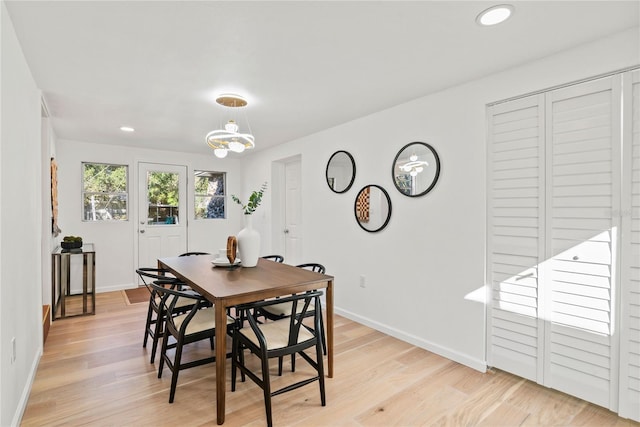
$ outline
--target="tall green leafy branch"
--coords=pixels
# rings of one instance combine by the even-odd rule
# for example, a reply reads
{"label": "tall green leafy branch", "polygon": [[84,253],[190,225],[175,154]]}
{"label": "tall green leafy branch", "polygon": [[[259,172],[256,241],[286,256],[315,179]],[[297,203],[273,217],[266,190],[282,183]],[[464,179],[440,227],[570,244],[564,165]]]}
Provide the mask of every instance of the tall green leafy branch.
{"label": "tall green leafy branch", "polygon": [[244,214],[249,215],[253,214],[257,208],[260,204],[262,200],[263,195],[267,188],[267,182],[264,182],[259,190],[252,192],[247,203],[248,204],[243,204],[241,200],[235,195],[231,195],[233,201],[240,205],[242,207]]}

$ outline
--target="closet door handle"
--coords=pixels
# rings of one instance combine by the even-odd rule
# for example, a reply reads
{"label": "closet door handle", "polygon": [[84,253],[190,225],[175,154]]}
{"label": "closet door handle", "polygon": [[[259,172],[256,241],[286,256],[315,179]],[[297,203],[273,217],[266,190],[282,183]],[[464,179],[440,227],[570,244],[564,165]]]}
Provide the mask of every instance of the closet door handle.
{"label": "closet door handle", "polygon": [[573,256],[572,260],[573,259],[575,261],[579,260],[579,257],[577,256]]}

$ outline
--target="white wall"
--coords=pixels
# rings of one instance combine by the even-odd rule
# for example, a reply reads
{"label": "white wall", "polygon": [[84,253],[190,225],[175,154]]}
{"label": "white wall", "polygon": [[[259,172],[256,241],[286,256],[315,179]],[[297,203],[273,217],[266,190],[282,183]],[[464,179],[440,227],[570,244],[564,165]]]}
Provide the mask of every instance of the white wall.
{"label": "white wall", "polygon": [[[1,76],[0,143],[0,193],[2,200],[0,207],[0,419],[0,425],[5,426],[16,424],[21,416],[42,349],[41,303],[42,299],[41,255],[42,205],[40,121],[40,95],[21,50],[4,2],[0,6]],[[11,362],[12,345],[11,341],[15,336],[16,360]]]}
{"label": "white wall", "polygon": [[[367,324],[477,369],[485,370],[485,305],[467,295],[477,290],[483,295],[485,282],[486,167],[485,122],[485,104],[492,102],[634,65],[640,64],[639,32],[636,28],[587,45],[476,81],[448,89],[292,142],[249,155],[245,164],[245,185],[255,187],[271,174],[272,162],[295,155],[302,155],[303,228],[303,262],[321,262],[335,278],[335,305],[338,313]],[[391,178],[392,162],[397,151],[412,141],[428,142],[440,155],[441,173],[438,183],[430,193],[420,198],[409,198],[396,191]],[[361,187],[377,183],[388,190],[393,203],[391,220],[386,229],[378,233],[366,233],[355,223],[353,201]],[[346,194],[335,194],[326,186],[325,169],[329,157],[337,150],[348,150],[355,158],[357,173],[353,187]],[[277,210],[267,201],[263,214],[261,234],[268,239],[271,235],[272,212]],[[359,287],[359,275],[366,277],[366,288]],[[268,240],[273,252],[279,251],[277,242]]]}
{"label": "white wall", "polygon": [[[189,165],[189,176],[195,169],[228,171],[228,194],[246,195],[265,181],[276,182],[272,162],[300,155],[302,160],[304,260],[322,262],[335,278],[337,312],[368,324],[478,369],[485,369],[484,305],[464,297],[484,286],[485,224],[485,103],[640,63],[638,28],[533,63],[419,99],[265,151],[252,153],[239,160],[63,141],[58,141],[55,150],[59,165],[60,226],[64,234],[79,234],[96,244],[98,292],[132,285],[136,245],[134,223],[84,223],[80,220],[81,161],[124,163],[130,165],[131,189],[136,185],[136,162],[143,161]],[[41,352],[41,259],[43,192],[39,94],[22,53],[3,2],[0,8],[1,73],[0,144],[0,385],[0,426],[18,423]],[[397,150],[412,140],[430,143],[438,152],[442,162],[441,179],[429,195],[415,199],[402,196],[392,187],[391,164]],[[356,193],[367,183],[385,186],[392,198],[393,212],[388,228],[379,233],[367,233],[355,224],[353,204]],[[213,251],[224,245],[227,236],[241,229],[241,213],[229,205],[229,219],[222,221],[190,221],[189,250]],[[330,154],[339,149],[349,150],[356,160],[357,174],[353,187],[346,194],[335,194],[327,188],[324,173]],[[262,252],[276,252],[280,249],[272,239],[273,207],[269,196],[279,191],[270,187],[263,205],[255,215],[254,224],[262,233]],[[9,359],[10,339],[16,337],[18,359],[12,365]],[[131,191],[132,218],[136,218],[137,201]],[[366,276],[366,288],[359,288],[359,275]],[[392,123],[402,123],[403,128],[392,128]]]}
{"label": "white wall", "polygon": [[[96,291],[101,292],[136,286],[134,281],[137,256],[137,212],[138,208],[137,191],[138,186],[137,173],[137,163],[142,162],[188,165],[189,194],[188,198],[188,250],[217,253],[218,249],[226,247],[227,236],[236,234],[242,227],[241,209],[227,197],[227,219],[193,220],[193,170],[202,170],[227,172],[227,195],[235,194],[242,197],[242,169],[240,161],[232,158],[218,159],[213,154],[209,156],[117,146],[62,140],[57,140],[56,147],[58,165],[59,227],[63,230],[57,241],[66,235],[81,235],[84,241],[94,243],[96,252]],[[82,182],[82,162],[92,162],[124,164],[129,166],[129,221],[82,222],[81,188]]]}

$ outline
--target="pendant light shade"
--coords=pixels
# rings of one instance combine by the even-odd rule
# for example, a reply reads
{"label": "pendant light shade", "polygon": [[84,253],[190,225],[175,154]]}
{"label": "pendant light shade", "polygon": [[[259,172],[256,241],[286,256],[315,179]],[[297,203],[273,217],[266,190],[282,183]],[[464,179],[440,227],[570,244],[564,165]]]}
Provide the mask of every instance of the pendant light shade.
{"label": "pendant light shade", "polygon": [[[254,138],[250,133],[240,133],[240,127],[236,119],[231,118],[226,121],[223,129],[213,130],[206,135],[206,142],[214,151],[215,157],[222,158],[226,157],[229,151],[237,153],[242,153],[247,149],[251,149],[255,147]],[[241,109],[247,105],[247,101],[239,95],[231,94],[222,94],[215,101],[222,106],[229,115],[237,115]],[[246,127],[250,129],[245,115]]]}

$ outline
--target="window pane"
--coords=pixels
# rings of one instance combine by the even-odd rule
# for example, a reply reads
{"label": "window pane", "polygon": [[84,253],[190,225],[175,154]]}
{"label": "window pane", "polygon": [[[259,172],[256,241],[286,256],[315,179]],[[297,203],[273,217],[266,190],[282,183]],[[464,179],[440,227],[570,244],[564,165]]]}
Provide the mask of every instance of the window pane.
{"label": "window pane", "polygon": [[117,165],[94,163],[83,163],[83,221],[119,220],[128,220],[128,167],[125,165]]}
{"label": "window pane", "polygon": [[123,193],[127,193],[127,166],[120,165],[96,164],[84,163],[84,192]]}
{"label": "window pane", "polygon": [[127,195],[94,194],[85,193],[83,207],[84,205],[84,220],[87,221],[114,220],[127,220]]}
{"label": "window pane", "polygon": [[179,196],[179,174],[170,172],[147,172],[147,189],[148,211],[147,221],[148,225],[155,225],[178,224]]}
{"label": "window pane", "polygon": [[205,219],[209,218],[220,219],[225,219],[225,173],[219,172],[195,171],[195,205],[194,209],[195,215],[195,219]]}

